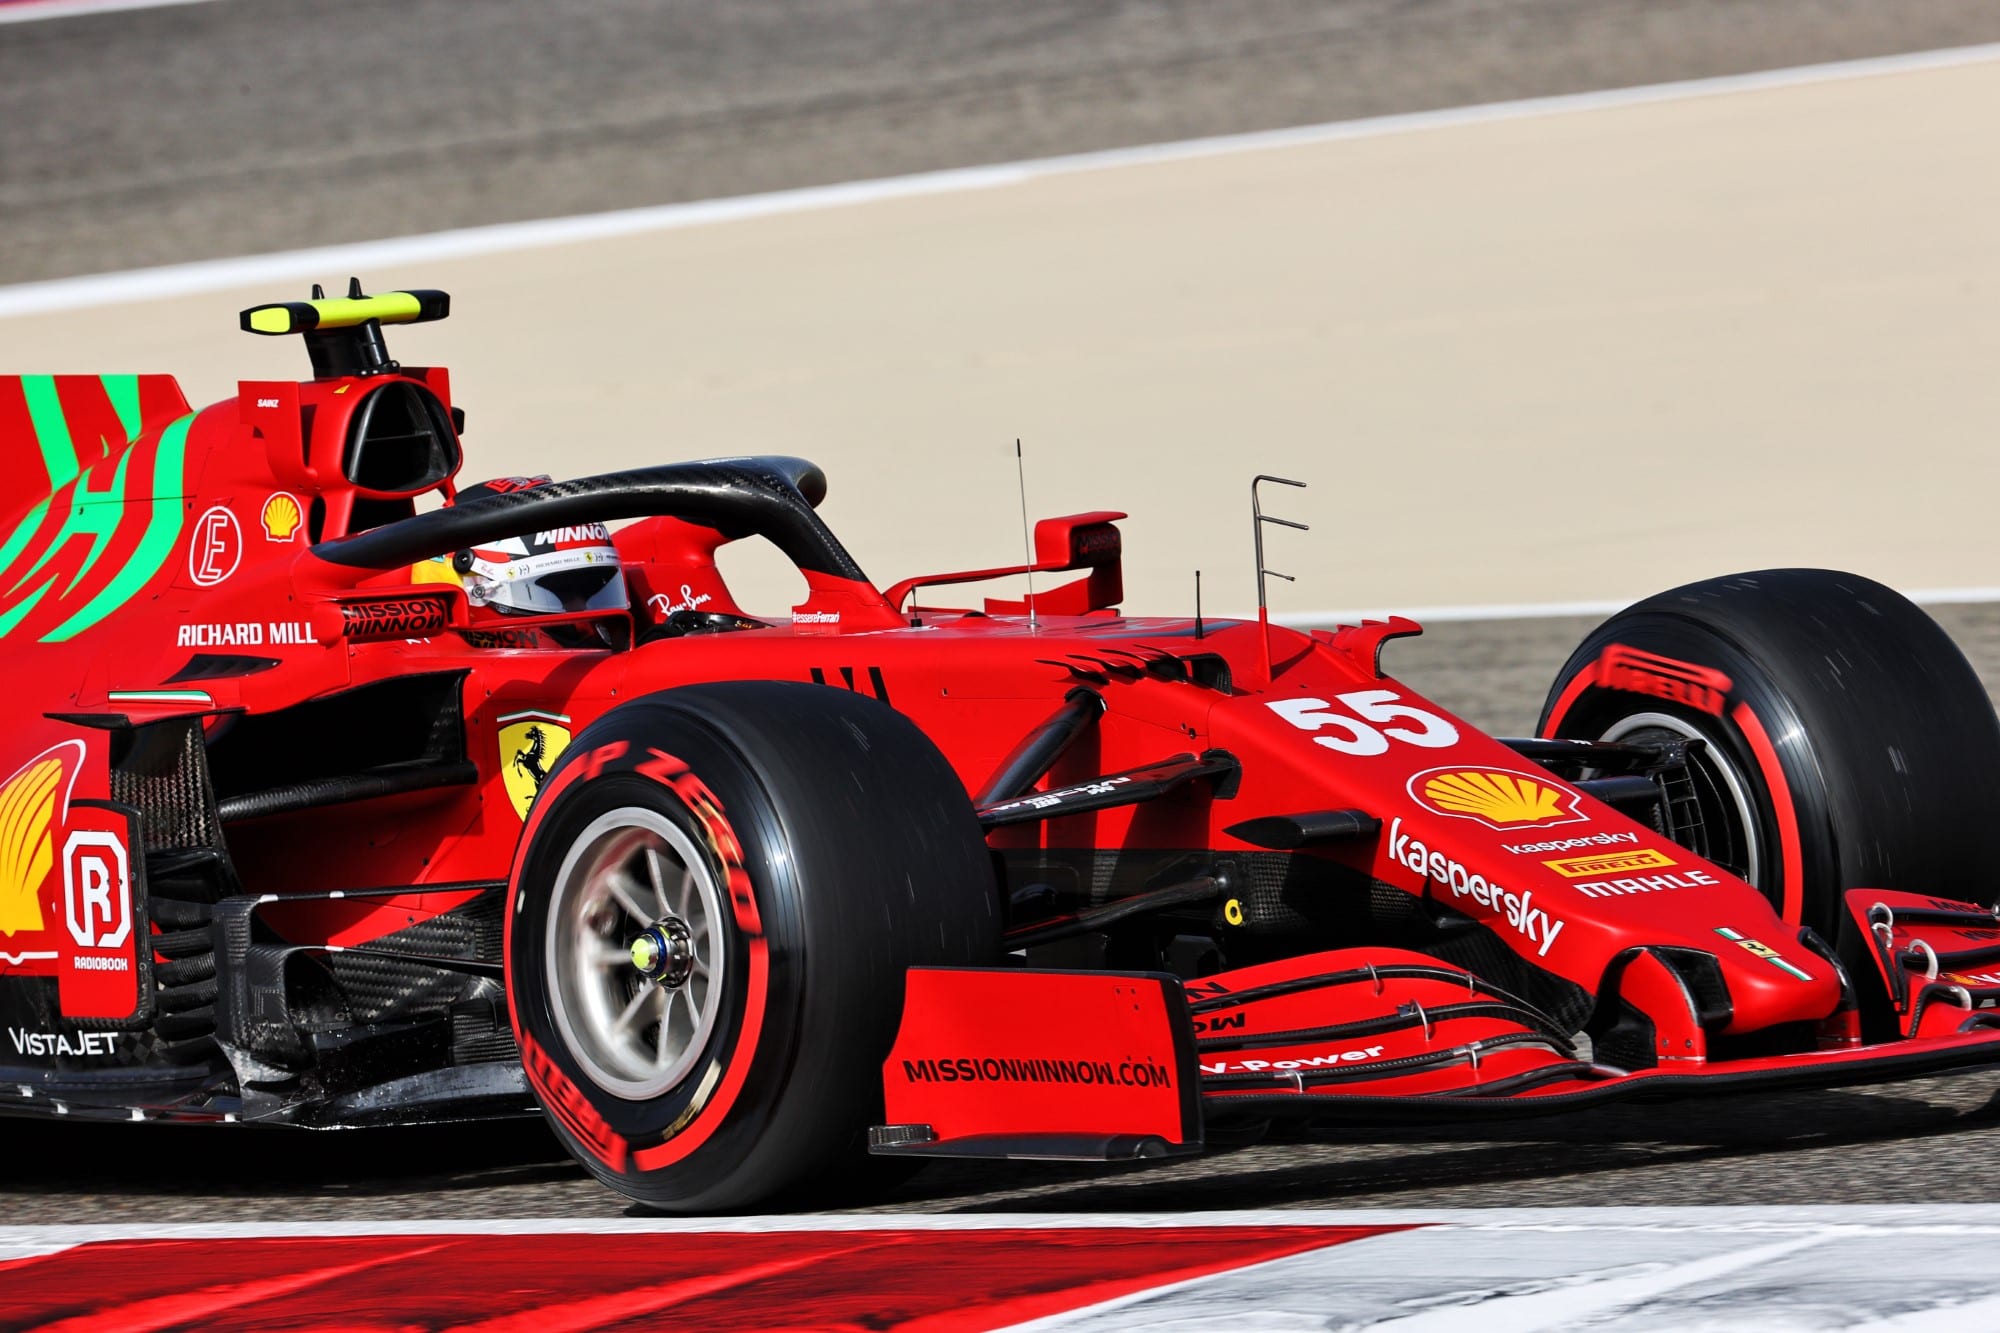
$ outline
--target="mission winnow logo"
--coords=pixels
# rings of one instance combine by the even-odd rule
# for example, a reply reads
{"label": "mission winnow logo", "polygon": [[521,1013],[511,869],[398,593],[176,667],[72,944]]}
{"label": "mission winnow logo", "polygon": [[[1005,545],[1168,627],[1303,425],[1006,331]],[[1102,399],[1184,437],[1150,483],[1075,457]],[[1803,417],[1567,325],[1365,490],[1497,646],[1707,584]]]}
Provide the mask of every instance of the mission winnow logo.
{"label": "mission winnow logo", "polygon": [[1099,1085],[1133,1087],[1172,1087],[1172,1069],[1147,1059],[1112,1061],[998,1057],[950,1057],[900,1061],[905,1079],[912,1083],[996,1082]]}

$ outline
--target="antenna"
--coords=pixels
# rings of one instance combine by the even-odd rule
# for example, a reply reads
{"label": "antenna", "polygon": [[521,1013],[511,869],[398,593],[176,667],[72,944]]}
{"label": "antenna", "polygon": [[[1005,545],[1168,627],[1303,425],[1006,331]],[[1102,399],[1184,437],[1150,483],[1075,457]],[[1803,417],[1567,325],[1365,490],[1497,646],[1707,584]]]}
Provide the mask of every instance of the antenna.
{"label": "antenna", "polygon": [[1033,586],[1034,553],[1028,515],[1025,485],[1025,468],[1021,440],[1017,436],[1016,445],[1017,467],[1022,517],[1027,586],[1026,600],[1030,631],[1036,630],[1037,625]]}
{"label": "antenna", "polygon": [[1264,560],[1263,526],[1269,523],[1309,532],[1309,525],[1263,514],[1258,488],[1261,483],[1270,482],[1305,489],[1307,483],[1261,473],[1253,478],[1252,486],[1253,528],[1259,620],[1263,645],[1266,680],[1270,680],[1273,674],[1265,580],[1267,575],[1295,582],[1294,576],[1267,569]]}
{"label": "antenna", "polygon": [[1204,639],[1204,631],[1201,600],[1201,571],[1197,568],[1194,572],[1195,605],[1194,622],[1194,638],[1198,641]]}

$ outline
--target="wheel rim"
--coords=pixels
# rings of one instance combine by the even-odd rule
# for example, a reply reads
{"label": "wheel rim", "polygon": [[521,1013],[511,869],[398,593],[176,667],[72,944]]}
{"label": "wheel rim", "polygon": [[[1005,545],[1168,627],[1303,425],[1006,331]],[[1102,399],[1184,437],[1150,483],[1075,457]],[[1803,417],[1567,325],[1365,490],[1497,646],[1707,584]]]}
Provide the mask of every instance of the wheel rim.
{"label": "wheel rim", "polygon": [[611,1094],[630,1100],[652,1099],[676,1086],[696,1063],[713,1030],[724,992],[725,950],[721,947],[722,897],[708,862],[682,828],[652,809],[629,807],[610,811],[587,826],[572,844],[557,874],[550,905],[545,958],[553,1016],[566,1047],[593,1082]]}
{"label": "wheel rim", "polygon": [[1684,739],[1703,742],[1698,751],[1690,754],[1688,768],[1705,827],[1720,825],[1730,841],[1727,847],[1717,846],[1711,836],[1709,847],[1693,849],[1761,890],[1765,871],[1763,850],[1749,782],[1730,760],[1720,741],[1684,719],[1665,713],[1634,714],[1618,719],[1599,737],[1602,741],[1641,743],[1652,740]]}

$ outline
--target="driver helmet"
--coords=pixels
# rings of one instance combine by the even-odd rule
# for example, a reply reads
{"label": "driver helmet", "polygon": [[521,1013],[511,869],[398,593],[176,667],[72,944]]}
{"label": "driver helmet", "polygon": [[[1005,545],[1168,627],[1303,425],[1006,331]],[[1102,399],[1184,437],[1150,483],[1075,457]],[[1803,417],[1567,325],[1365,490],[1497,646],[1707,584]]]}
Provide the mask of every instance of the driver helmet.
{"label": "driver helmet", "polygon": [[[628,608],[629,601],[617,551],[605,524],[592,523],[537,530],[456,552],[452,562],[472,605],[503,615],[545,615]],[[459,490],[457,504],[550,484],[549,476],[500,478]]]}

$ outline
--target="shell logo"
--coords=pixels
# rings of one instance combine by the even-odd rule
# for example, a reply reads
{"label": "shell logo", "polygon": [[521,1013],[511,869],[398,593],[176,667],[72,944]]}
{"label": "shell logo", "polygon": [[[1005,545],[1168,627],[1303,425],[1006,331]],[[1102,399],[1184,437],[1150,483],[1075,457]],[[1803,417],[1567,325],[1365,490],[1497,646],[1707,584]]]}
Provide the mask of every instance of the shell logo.
{"label": "shell logo", "polygon": [[293,540],[300,526],[302,511],[300,503],[294,495],[286,492],[277,492],[270,495],[264,503],[260,517],[266,540],[277,543],[288,543]]}
{"label": "shell logo", "polygon": [[1581,795],[1542,776],[1510,770],[1443,768],[1417,773],[1408,784],[1409,794],[1418,804],[1435,813],[1451,817],[1469,818],[1501,831],[1587,821],[1587,817],[1576,810]]}
{"label": "shell logo", "polygon": [[82,744],[72,741],[58,744],[30,760],[0,787],[0,933],[40,932],[45,926],[39,894],[53,862],[52,827],[66,817],[70,790],[83,754]]}

